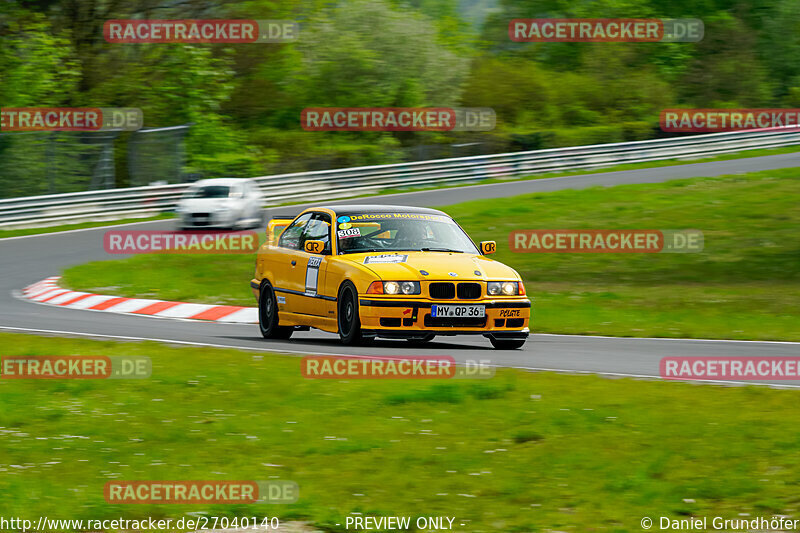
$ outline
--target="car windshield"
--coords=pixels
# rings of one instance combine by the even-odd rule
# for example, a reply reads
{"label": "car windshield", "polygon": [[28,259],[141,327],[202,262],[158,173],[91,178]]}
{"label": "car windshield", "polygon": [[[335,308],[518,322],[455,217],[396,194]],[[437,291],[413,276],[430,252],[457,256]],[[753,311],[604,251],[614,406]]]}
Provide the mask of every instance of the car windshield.
{"label": "car windshield", "polygon": [[414,251],[479,253],[474,244],[462,229],[449,217],[443,215],[420,213],[388,212],[384,213],[356,213],[340,214],[337,218],[337,249],[339,254],[386,251]]}
{"label": "car windshield", "polygon": [[194,187],[187,192],[187,198],[227,198],[230,193],[230,187],[221,185],[208,185],[204,186]]}

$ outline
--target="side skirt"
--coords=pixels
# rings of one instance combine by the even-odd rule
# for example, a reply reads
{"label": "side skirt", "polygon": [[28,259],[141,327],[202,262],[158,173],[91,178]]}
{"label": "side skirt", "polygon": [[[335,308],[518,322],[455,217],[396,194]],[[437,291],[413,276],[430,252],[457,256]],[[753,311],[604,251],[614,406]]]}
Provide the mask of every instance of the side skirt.
{"label": "side skirt", "polygon": [[324,317],[287,312],[283,311],[279,311],[279,320],[281,325],[294,326],[306,326],[322,330],[327,332],[334,333],[338,333],[338,324],[336,318],[332,317]]}

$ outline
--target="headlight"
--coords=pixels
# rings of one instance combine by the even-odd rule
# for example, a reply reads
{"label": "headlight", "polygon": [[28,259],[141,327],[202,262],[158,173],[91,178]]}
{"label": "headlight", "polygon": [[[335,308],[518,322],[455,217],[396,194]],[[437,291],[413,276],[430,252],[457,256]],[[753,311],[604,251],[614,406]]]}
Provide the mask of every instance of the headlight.
{"label": "headlight", "polygon": [[524,294],[520,289],[520,282],[511,282],[507,281],[505,282],[488,282],[487,287],[487,294],[491,296],[496,296],[501,294],[505,296],[510,296]]}
{"label": "headlight", "polygon": [[401,292],[406,295],[420,294],[420,286],[419,282],[406,281],[401,283],[400,286]]}
{"label": "headlight", "polygon": [[384,294],[398,294],[400,290],[400,284],[392,281],[392,282],[383,282]]}

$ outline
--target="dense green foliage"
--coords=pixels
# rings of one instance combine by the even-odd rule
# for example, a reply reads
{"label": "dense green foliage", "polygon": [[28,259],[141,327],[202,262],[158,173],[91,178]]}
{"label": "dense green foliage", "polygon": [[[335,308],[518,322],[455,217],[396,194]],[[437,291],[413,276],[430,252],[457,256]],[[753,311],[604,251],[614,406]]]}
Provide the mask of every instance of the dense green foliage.
{"label": "dense green foliage", "polygon": [[[599,0],[577,3],[564,0],[352,0],[337,2],[314,0],[221,2],[138,0],[123,2],[112,0],[15,0],[0,2],[0,105],[7,107],[55,105],[129,106],[144,109],[146,127],[194,123],[187,140],[187,171],[207,176],[228,175],[241,176],[465,154],[451,144],[477,142],[476,152],[490,152],[648,138],[658,135],[657,116],[664,107],[800,106],[800,5],[794,0]],[[498,128],[487,134],[303,132],[299,123],[300,110],[313,106],[488,106],[497,110]],[[287,19],[301,22],[301,37],[295,44],[111,45],[101,37],[105,20],[126,18],[214,18]],[[508,20],[519,17],[693,17],[705,21],[705,38],[698,43],[514,43],[508,37]],[[125,166],[118,162],[121,184],[125,184]]]}

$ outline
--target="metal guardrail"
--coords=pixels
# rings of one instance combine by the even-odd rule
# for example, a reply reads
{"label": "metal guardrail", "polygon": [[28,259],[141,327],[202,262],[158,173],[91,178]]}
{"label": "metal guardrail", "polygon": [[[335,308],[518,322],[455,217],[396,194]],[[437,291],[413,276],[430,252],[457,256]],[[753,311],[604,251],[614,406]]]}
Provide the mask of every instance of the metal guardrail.
{"label": "metal guardrail", "polygon": [[[511,179],[548,172],[596,168],[627,163],[637,163],[668,159],[689,159],[759,148],[774,148],[800,144],[800,128],[719,133],[675,138],[562,148],[340,169],[277,175],[253,178],[261,187],[267,206],[296,201],[330,200],[378,192],[384,189],[458,184],[493,179]],[[0,201],[0,228],[10,228],[151,216],[172,210],[189,184],[172,184],[8,199]]]}

